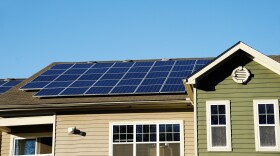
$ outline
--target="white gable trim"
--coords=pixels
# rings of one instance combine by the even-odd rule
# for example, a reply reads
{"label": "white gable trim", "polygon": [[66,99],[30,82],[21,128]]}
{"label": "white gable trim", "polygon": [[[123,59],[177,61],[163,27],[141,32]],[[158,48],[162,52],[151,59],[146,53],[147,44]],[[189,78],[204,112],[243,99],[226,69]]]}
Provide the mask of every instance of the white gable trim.
{"label": "white gable trim", "polygon": [[213,68],[224,60],[232,55],[239,50],[243,50],[243,51],[251,56],[253,60],[257,62],[265,67],[278,74],[279,76],[280,74],[280,63],[279,63],[263,54],[260,52],[241,42],[240,42],[220,56],[215,60],[199,71],[187,79],[187,84],[194,84],[196,83],[196,79],[208,71]]}

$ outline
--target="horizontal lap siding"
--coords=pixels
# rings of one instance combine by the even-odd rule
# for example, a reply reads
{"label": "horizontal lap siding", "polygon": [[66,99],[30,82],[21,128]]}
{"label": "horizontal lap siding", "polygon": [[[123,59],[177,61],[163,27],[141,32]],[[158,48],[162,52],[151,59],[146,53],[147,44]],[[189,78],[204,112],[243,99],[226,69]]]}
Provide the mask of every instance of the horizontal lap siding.
{"label": "horizontal lap siding", "polygon": [[[280,99],[280,76],[274,73],[268,69],[257,63],[253,61],[244,66],[249,69],[254,76],[248,83],[247,85],[243,85],[235,83],[230,76],[225,79],[217,85],[215,87],[215,91],[208,91],[198,90],[198,103],[197,107],[198,129],[198,148],[199,156],[215,156],[224,155],[239,156],[244,155],[248,156],[259,155],[273,155],[275,156],[280,154],[280,152],[256,152],[255,149],[254,123],[253,112],[253,99]],[[206,118],[206,100],[231,100],[231,115],[232,133],[232,152],[207,152],[207,141]]]}
{"label": "horizontal lap siding", "polygon": [[[190,110],[185,112],[167,112],[145,113],[126,113],[104,114],[89,114],[67,115],[57,115],[56,136],[56,156],[63,156],[67,155],[80,156],[108,156],[109,152],[109,123],[112,122],[142,121],[179,120],[184,120],[185,152],[186,156],[190,155],[194,155],[194,129],[193,112],[194,111]],[[86,136],[84,137],[76,135],[71,135],[67,134],[67,128],[75,126],[82,131],[86,132]]]}
{"label": "horizontal lap siding", "polygon": [[1,148],[1,156],[8,156],[10,152],[10,137],[11,135],[4,132],[2,132]]}

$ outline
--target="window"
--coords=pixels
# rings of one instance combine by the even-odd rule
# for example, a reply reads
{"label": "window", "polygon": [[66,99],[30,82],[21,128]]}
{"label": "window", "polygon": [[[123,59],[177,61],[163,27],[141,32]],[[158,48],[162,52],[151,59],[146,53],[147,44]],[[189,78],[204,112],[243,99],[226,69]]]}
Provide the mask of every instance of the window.
{"label": "window", "polygon": [[175,121],[177,122],[164,122],[166,123],[160,122],[161,123],[153,122],[127,123],[117,123],[111,124],[111,128],[110,137],[112,139],[111,150],[111,156],[124,156],[124,152],[126,156],[148,156],[146,155],[153,156],[183,156],[183,137],[182,122]]}
{"label": "window", "polygon": [[279,142],[280,138],[279,137],[279,109],[278,100],[255,100],[253,101],[254,105],[254,113],[255,133],[255,139],[256,151],[280,151]]}
{"label": "window", "polygon": [[207,137],[208,151],[231,151],[231,134],[230,113],[230,101],[226,100],[228,101],[207,101],[206,104],[207,105],[206,109],[207,128]]}
{"label": "window", "polygon": [[35,137],[16,137],[16,135],[13,139],[13,156],[52,156],[52,138],[51,136]]}

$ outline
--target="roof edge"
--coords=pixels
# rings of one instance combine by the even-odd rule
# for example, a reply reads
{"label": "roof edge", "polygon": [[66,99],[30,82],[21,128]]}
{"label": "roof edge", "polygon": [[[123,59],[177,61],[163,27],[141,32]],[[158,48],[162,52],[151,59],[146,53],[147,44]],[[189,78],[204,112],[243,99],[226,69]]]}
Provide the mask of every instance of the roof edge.
{"label": "roof edge", "polygon": [[279,76],[280,74],[280,63],[279,63],[271,58],[270,58],[262,53],[244,43],[240,41],[239,41],[231,47],[224,52],[218,56],[210,63],[194,74],[186,79],[187,83],[190,84],[196,84],[196,79],[200,77],[205,73],[219,64],[224,60],[232,55],[239,50],[243,50],[243,51],[253,57],[252,58],[252,59],[265,67],[278,74]]}

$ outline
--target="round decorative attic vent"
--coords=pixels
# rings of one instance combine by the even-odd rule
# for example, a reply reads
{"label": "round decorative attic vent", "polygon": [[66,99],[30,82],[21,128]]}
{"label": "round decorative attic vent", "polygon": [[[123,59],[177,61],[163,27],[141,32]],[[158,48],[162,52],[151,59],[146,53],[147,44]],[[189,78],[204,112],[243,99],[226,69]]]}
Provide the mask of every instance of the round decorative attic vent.
{"label": "round decorative attic vent", "polygon": [[233,80],[237,83],[246,83],[248,80],[250,76],[250,74],[249,70],[244,67],[240,66],[238,67],[237,68],[233,70],[232,75],[231,75]]}

